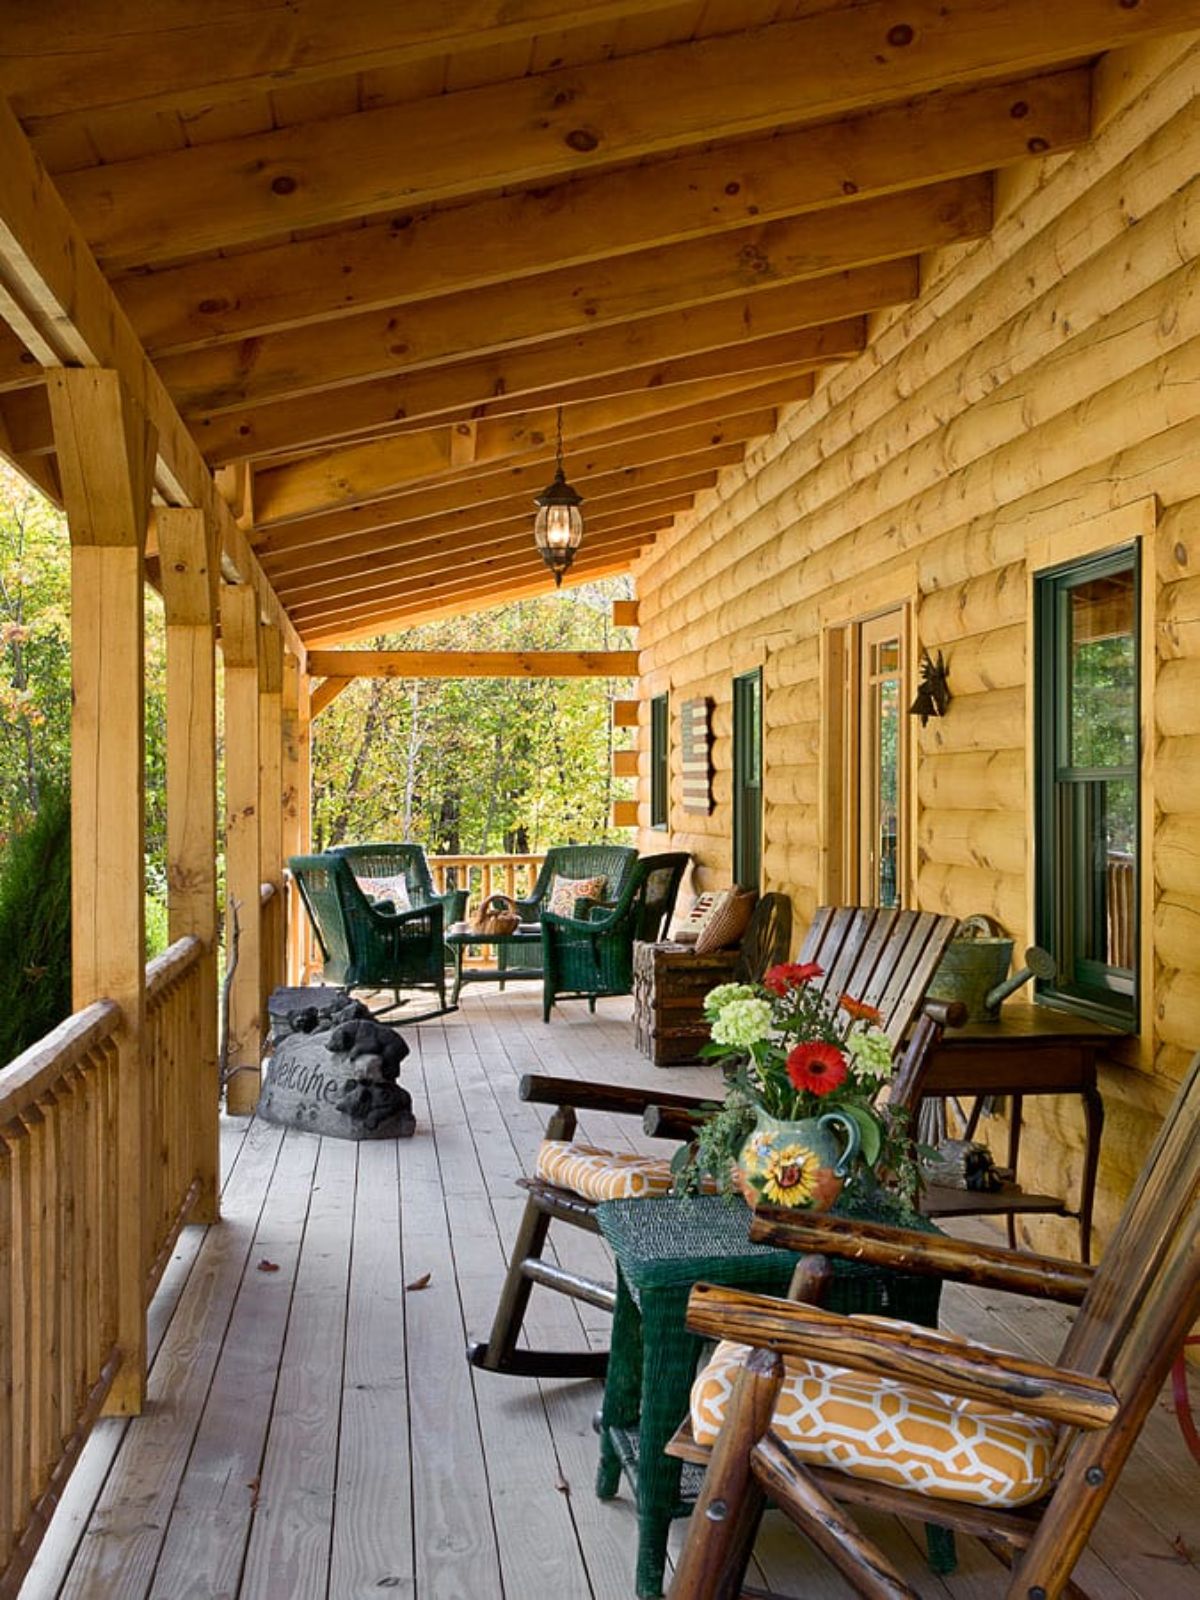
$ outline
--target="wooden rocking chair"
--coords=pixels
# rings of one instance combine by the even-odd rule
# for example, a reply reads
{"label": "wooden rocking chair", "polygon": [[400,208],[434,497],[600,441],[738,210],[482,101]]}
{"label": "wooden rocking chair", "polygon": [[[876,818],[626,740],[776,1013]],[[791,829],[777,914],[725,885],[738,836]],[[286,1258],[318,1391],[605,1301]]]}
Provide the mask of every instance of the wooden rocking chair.
{"label": "wooden rocking chair", "polygon": [[[947,1238],[777,1212],[756,1216],[750,1237],[780,1246],[1079,1304],[1079,1312],[1056,1364],[1043,1364],[948,1336],[831,1315],[812,1306],[698,1285],[690,1297],[688,1325],[695,1332],[754,1346],[731,1390],[669,1600],[730,1600],[744,1593],[744,1576],[766,1497],[782,1508],[858,1593],[870,1600],[917,1600],[916,1594],[846,1515],[839,1502],[862,1504],[976,1535],[1011,1568],[1006,1600],[1043,1600],[1084,1594],[1070,1576],[1200,1308],[1200,1054],[1163,1125],[1103,1259],[1096,1268]],[[833,1365],[868,1377],[855,1404],[876,1378],[891,1410],[940,1393],[983,1402],[1003,1427],[1043,1433],[1044,1478],[1035,1474],[1007,1509],[991,1494],[962,1501],[968,1446],[941,1453],[938,1481],[901,1489],[895,1481],[917,1471],[898,1457],[882,1475],[864,1447],[850,1464],[841,1438],[834,1466],[808,1413],[802,1446],[786,1439],[789,1385],[807,1380],[785,1376],[784,1357]],[[685,1424],[670,1451],[692,1461],[710,1460]]]}
{"label": "wooden rocking chair", "polygon": [[[796,959],[822,966],[821,989],[835,997],[848,992],[881,1009],[887,1034],[898,1047],[921,1008],[927,988],[957,925],[955,917],[878,908],[824,907],[816,913]],[[468,1344],[467,1360],[483,1369],[522,1376],[603,1377],[607,1363],[607,1351],[561,1352],[517,1349],[532,1286],[536,1283],[612,1312],[616,1289],[566,1270],[542,1256],[553,1220],[598,1232],[594,1206],[612,1193],[587,1193],[538,1176],[519,1181],[529,1194],[488,1340]],[[690,1139],[695,1126],[688,1115],[712,1101],[703,1097],[528,1074],[520,1081],[520,1099],[554,1106],[542,1150],[572,1142],[578,1110],[649,1116],[646,1130],[675,1141]],[[756,978],[787,953],[765,934],[778,927],[778,896],[766,895],[760,903],[743,947],[746,958],[743,978]],[[670,1185],[669,1157],[644,1162],[645,1192],[664,1192]]]}

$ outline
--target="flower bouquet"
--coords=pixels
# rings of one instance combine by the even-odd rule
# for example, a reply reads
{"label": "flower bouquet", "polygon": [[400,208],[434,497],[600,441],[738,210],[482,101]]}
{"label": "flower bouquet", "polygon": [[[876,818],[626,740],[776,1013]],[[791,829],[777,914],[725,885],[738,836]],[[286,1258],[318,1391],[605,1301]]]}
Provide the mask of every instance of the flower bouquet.
{"label": "flower bouquet", "polygon": [[811,982],[824,974],[814,962],[771,967],[760,984],[723,984],[704,1000],[712,1038],[701,1054],[722,1061],[729,1083],[725,1103],[704,1116],[694,1142],[676,1157],[677,1186],[686,1189],[715,1185],[725,1192],[740,1190],[749,1202],[822,1210],[832,1205],[846,1184],[865,1190],[874,1187],[877,1173],[886,1172],[893,1186],[915,1193],[915,1169],[903,1116],[877,1102],[894,1069],[892,1048],[877,1010],[847,994],[832,1002]]}

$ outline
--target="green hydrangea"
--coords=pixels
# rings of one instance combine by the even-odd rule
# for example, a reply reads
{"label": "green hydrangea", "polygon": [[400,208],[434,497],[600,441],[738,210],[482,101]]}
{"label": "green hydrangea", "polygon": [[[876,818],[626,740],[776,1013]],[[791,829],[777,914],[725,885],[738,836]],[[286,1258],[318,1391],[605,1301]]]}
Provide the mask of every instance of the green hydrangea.
{"label": "green hydrangea", "polygon": [[856,1069],[860,1074],[882,1081],[890,1077],[894,1067],[891,1042],[882,1030],[874,1026],[852,1030],[843,1046],[853,1059]]}
{"label": "green hydrangea", "polygon": [[742,983],[727,983],[716,987],[708,993],[704,1001],[704,1010],[711,1017],[715,1017],[728,1004],[733,1001],[750,999],[759,997],[754,986]]}
{"label": "green hydrangea", "polygon": [[711,1036],[714,1043],[745,1050],[769,1037],[772,1024],[772,1008],[768,1002],[754,998],[735,998],[723,1004],[712,1024]]}

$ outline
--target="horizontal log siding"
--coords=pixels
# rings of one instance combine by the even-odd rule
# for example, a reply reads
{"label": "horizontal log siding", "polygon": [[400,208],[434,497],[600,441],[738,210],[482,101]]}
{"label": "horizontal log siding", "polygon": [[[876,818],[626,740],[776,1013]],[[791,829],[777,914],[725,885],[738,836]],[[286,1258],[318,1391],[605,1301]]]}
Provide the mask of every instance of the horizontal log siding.
{"label": "horizontal log siding", "polygon": [[[1200,39],[1193,35],[1106,58],[1096,73],[1097,135],[1084,150],[1002,174],[998,223],[987,240],[946,251],[927,263],[921,300],[877,318],[868,350],[821,387],[644,556],[637,573],[643,694],[714,698],[715,809],[709,818],[683,813],[673,757],[672,845],[695,853],[701,887],[730,878],[731,676],[764,666],[764,881],[791,894],[802,926],[820,897],[820,616],[853,616],[861,593],[915,568],[917,644],[945,652],[954,697],[947,718],[912,728],[916,766],[916,903],[924,908],[995,915],[1020,942],[1029,939],[1027,776],[1028,546],[1155,495],[1160,527],[1146,551],[1148,581],[1157,581],[1155,750],[1154,981],[1142,1015],[1153,1046],[1105,1069],[1108,1116],[1097,1209],[1101,1236],[1115,1217],[1168,1095],[1200,1037],[1200,323]],[[1024,1149],[1031,1169],[1078,1171],[1083,1121],[1076,1101],[1030,1101]],[[1073,1226],[1032,1219],[1025,1232],[1042,1247],[1073,1250]],[[642,836],[643,849],[664,847],[659,832]]]}

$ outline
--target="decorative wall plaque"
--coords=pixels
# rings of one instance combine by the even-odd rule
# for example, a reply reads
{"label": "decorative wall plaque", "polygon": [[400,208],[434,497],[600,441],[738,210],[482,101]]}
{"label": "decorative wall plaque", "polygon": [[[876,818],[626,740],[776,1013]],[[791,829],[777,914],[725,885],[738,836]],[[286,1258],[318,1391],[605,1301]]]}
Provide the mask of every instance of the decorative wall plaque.
{"label": "decorative wall plaque", "polygon": [[683,701],[681,706],[682,800],[684,811],[709,815],[713,808],[712,723],[713,701],[707,697]]}

